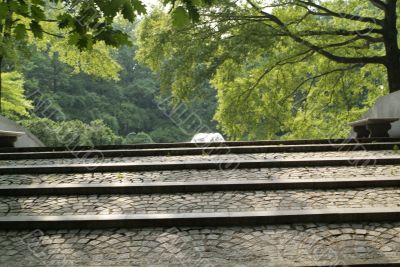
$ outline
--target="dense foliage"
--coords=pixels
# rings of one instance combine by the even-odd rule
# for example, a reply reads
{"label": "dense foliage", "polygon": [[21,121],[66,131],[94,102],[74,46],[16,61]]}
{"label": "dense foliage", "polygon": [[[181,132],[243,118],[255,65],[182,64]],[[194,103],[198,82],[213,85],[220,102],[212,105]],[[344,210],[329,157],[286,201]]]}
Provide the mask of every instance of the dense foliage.
{"label": "dense foliage", "polygon": [[31,101],[27,100],[25,97],[24,80],[21,74],[17,72],[8,72],[4,74],[3,91],[4,96],[3,103],[3,114],[12,119],[16,119],[20,117],[28,116],[29,112],[28,110],[32,107]]}
{"label": "dense foliage", "polygon": [[[102,0],[96,1],[52,0],[48,1],[40,0],[0,0],[0,112],[6,106],[10,95],[6,91],[3,99],[3,90],[3,71],[7,72],[18,67],[29,52],[29,45],[33,43],[42,48],[62,52],[61,58],[70,64],[82,63],[78,69],[94,74],[96,63],[99,65],[100,56],[110,59],[108,55],[108,47],[117,47],[124,45],[131,44],[128,33],[113,26],[117,22],[134,22],[136,16],[146,13],[145,7],[140,0]],[[114,79],[119,66],[111,65],[106,68],[105,74],[99,73],[105,77],[110,71],[114,73]]]}
{"label": "dense foliage", "polygon": [[98,145],[119,144],[123,142],[122,138],[118,136],[107,126],[100,120],[96,120],[86,124],[79,120],[63,121],[58,122],[45,118],[30,118],[32,119],[22,121],[21,124],[27,128],[44,142],[48,146],[64,146],[72,149],[77,146],[83,145],[92,146]]}
{"label": "dense foliage", "polygon": [[[137,59],[161,75],[161,88],[189,101],[194,95],[202,94],[203,84],[209,83],[217,90],[218,104],[215,118],[223,132],[234,139],[297,138],[319,138],[346,137],[349,132],[348,122],[357,119],[375,102],[376,98],[389,92],[385,66],[374,61],[382,60],[386,50],[379,33],[373,29],[383,20],[384,12],[367,1],[272,1],[271,7],[261,8],[262,0],[255,3],[249,1],[241,2],[219,1],[214,3],[213,7],[198,6],[199,19],[196,24],[177,25],[170,15],[161,10],[155,10],[143,20],[136,34],[139,46]],[[345,14],[355,14],[361,18],[375,16],[376,20],[351,19]],[[327,9],[321,10],[316,3],[321,3]]]}
{"label": "dense foliage", "polygon": [[[122,47],[113,56],[121,69],[118,80],[109,80],[84,73],[75,73],[73,67],[59,61],[57,54],[51,54],[44,52],[33,53],[23,68],[26,95],[33,103],[35,107],[33,114],[37,116],[50,119],[54,121],[29,119],[23,123],[48,145],[62,145],[66,143],[55,138],[52,128],[64,128],[71,125],[71,129],[90,128],[92,121],[100,120],[111,129],[103,133],[110,133],[110,137],[103,144],[119,143],[158,142],[173,142],[190,140],[191,136],[186,134],[174,121],[167,117],[164,111],[159,108],[157,102],[159,98],[164,99],[169,95],[159,96],[159,84],[157,76],[153,75],[150,70],[137,63],[134,59],[135,47]],[[211,121],[215,106],[213,91],[209,89],[206,106],[199,101],[194,101],[189,109],[202,117],[207,125],[214,127]],[[78,140],[83,145],[98,144],[96,140],[84,136]],[[49,122],[50,133],[46,134],[46,127],[42,130],[40,125]],[[77,122],[82,121],[85,125]],[[147,136],[144,140],[143,135]]]}
{"label": "dense foliage", "polygon": [[[15,120],[19,120],[49,146],[67,145],[65,138],[56,135],[59,129],[81,132],[82,136],[71,142],[76,145],[147,142],[166,142],[187,141],[191,137],[157,105],[157,99],[163,100],[169,94],[159,95],[158,78],[147,69],[133,60],[135,51],[131,37],[134,29],[133,22],[137,15],[144,14],[145,9],[140,0],[76,1],[60,1],[0,1],[0,106],[1,114]],[[212,94],[208,99],[210,103],[206,111],[200,110],[201,101],[190,106],[192,110],[204,117],[207,125],[212,125],[211,118],[215,107]],[[100,130],[98,136],[91,134],[97,126]]]}
{"label": "dense foliage", "polygon": [[133,22],[137,15],[143,15],[146,11],[140,0],[50,1],[0,1],[0,104],[2,114],[20,121],[49,145],[68,145],[66,140],[56,135],[59,129],[83,133],[71,143],[84,145],[120,143],[188,141],[195,133],[215,131],[216,121],[221,132],[232,139],[319,138],[346,137],[349,131],[348,122],[359,118],[380,96],[400,89],[400,50],[398,46],[398,15],[397,0],[333,0],[321,1],[295,0],[251,1],[206,0],[164,1],[164,7],[154,10],[142,20],[137,28]]}

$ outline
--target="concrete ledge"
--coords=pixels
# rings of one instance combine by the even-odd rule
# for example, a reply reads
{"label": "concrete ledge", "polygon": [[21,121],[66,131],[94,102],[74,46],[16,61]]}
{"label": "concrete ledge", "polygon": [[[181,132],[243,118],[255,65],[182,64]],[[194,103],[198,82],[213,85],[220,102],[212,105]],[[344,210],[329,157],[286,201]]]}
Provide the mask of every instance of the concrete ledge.
{"label": "concrete ledge", "polygon": [[370,222],[395,221],[400,221],[400,208],[368,208],[364,209],[328,209],[295,211],[297,210],[281,211],[243,212],[194,213],[162,214],[140,214],[118,215],[82,215],[60,216],[10,216],[0,217],[0,229],[6,230],[17,229],[83,229],[124,228],[147,227],[211,226],[231,226],[254,225],[280,224],[303,223],[314,223],[318,222],[331,223],[358,222],[366,221]]}
{"label": "concrete ledge", "polygon": [[99,158],[99,160],[105,157],[121,157],[166,156],[205,155],[203,154],[212,155],[238,154],[255,153],[280,153],[285,152],[289,153],[298,152],[330,152],[366,151],[391,150],[396,146],[400,146],[400,142],[385,142],[381,143],[365,143],[343,144],[320,144],[298,145],[291,145],[279,146],[275,145],[265,146],[246,146],[224,147],[186,148],[171,148],[149,149],[139,149],[99,150],[62,151],[30,152],[0,153],[0,160],[38,159],[71,158]]}
{"label": "concrete ledge", "polygon": [[400,187],[400,177],[383,177],[381,178],[374,178],[322,179],[292,180],[260,181],[204,182],[177,182],[143,183],[125,183],[93,184],[84,184],[30,185],[0,186],[0,196],[29,196],[52,195],[77,195],[110,194],[161,194],[184,193],[193,193],[215,191],[240,191],[273,190],[313,189],[336,189],[359,188]]}
{"label": "concrete ledge", "polygon": [[25,133],[23,132],[8,131],[0,130],[0,137],[9,136],[15,137],[19,137],[25,135]]}
{"label": "concrete ledge", "polygon": [[26,133],[20,132],[6,131],[0,130],[0,147],[7,148],[13,148],[15,143],[19,137],[24,135]]}
{"label": "concrete ledge", "polygon": [[37,165],[27,166],[12,166],[0,167],[0,175],[7,174],[40,174],[63,173],[82,173],[105,172],[121,172],[125,171],[134,172],[155,171],[178,170],[204,170],[208,169],[227,170],[254,168],[270,168],[307,167],[330,166],[354,166],[391,165],[400,164],[400,157],[392,158],[393,157],[365,158],[343,158],[337,158],[327,159],[305,158],[301,160],[295,159],[270,160],[256,161],[234,161],[212,162],[200,162],[196,161],[178,162],[127,163],[88,164]]}
{"label": "concrete ledge", "polygon": [[400,142],[400,138],[363,138],[361,139],[327,139],[305,140],[276,140],[254,141],[230,141],[222,143],[160,143],[146,144],[124,145],[115,145],[93,146],[95,147],[87,146],[65,147],[58,147],[14,148],[0,148],[0,152],[6,153],[23,152],[34,152],[69,151],[92,150],[106,150],[141,149],[179,148],[188,148],[221,147],[244,146],[255,146],[278,145],[298,145],[321,144],[354,144],[363,143],[386,142]]}
{"label": "concrete ledge", "polygon": [[350,124],[353,128],[353,131],[357,134],[356,138],[377,137],[389,137],[389,131],[392,127],[392,123],[397,121],[400,119],[398,118],[386,118],[382,117],[380,118],[367,118],[350,123]]}

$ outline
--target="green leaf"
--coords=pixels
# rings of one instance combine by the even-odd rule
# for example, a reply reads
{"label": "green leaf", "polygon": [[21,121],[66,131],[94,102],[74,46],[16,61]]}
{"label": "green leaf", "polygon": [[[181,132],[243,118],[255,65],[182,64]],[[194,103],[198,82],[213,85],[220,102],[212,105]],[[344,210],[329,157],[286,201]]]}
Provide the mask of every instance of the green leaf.
{"label": "green leaf", "polygon": [[125,2],[123,5],[122,10],[121,12],[124,18],[130,21],[133,21],[135,17],[134,15],[134,11],[132,6],[129,2]]}
{"label": "green leaf", "polygon": [[204,0],[204,3],[208,5],[212,5],[213,4],[213,0]]}
{"label": "green leaf", "polygon": [[31,13],[33,18],[37,20],[44,20],[45,18],[45,14],[44,12],[40,7],[32,5],[31,8]]}
{"label": "green leaf", "polygon": [[93,45],[92,38],[90,35],[84,34],[86,35],[81,35],[76,44],[79,49],[83,50],[87,49],[91,49]]}
{"label": "green leaf", "polygon": [[69,35],[68,39],[68,43],[72,45],[77,45],[77,43],[78,43],[80,39],[80,35],[77,33],[73,33]]}
{"label": "green leaf", "polygon": [[96,40],[101,40],[105,42],[108,45],[116,47],[123,45],[131,45],[131,43],[128,35],[118,30],[105,30],[96,36]]}
{"label": "green leaf", "polygon": [[26,39],[27,35],[26,30],[26,28],[24,24],[19,24],[15,27],[14,31],[15,37],[17,40],[22,40]]}
{"label": "green leaf", "polygon": [[45,5],[45,1],[41,0],[31,0],[31,3],[35,5],[44,6]]}
{"label": "green leaf", "polygon": [[173,7],[175,4],[176,0],[162,0],[162,4],[165,6],[169,4],[171,4]]}
{"label": "green leaf", "polygon": [[105,13],[103,14],[106,16],[114,17],[120,10],[122,6],[126,0],[114,0],[112,1],[108,1],[110,2],[106,5],[102,5],[101,7],[101,11]]}
{"label": "green leaf", "polygon": [[195,6],[201,6],[203,3],[203,1],[201,0],[192,0],[192,4]]}
{"label": "green leaf", "polygon": [[186,9],[188,10],[188,14],[190,18],[193,22],[198,22],[200,17],[198,10],[198,8],[194,5],[192,1],[187,0],[185,1],[184,1],[186,5]]}
{"label": "green leaf", "polygon": [[190,23],[190,19],[189,15],[185,9],[181,6],[178,7],[173,10],[172,15],[172,22],[174,26],[178,27],[182,27]]}
{"label": "green leaf", "polygon": [[132,0],[132,4],[134,9],[136,10],[137,14],[146,14],[146,6],[139,0]]}
{"label": "green leaf", "polygon": [[59,21],[58,25],[60,29],[63,29],[73,25],[74,20],[72,16],[68,14],[65,13],[58,16],[57,19]]}
{"label": "green leaf", "polygon": [[8,11],[8,7],[6,3],[0,3],[0,20],[2,20],[6,18]]}
{"label": "green leaf", "polygon": [[24,1],[9,1],[9,5],[11,10],[12,10],[17,14],[25,16],[29,16],[28,11],[29,13],[29,5]]}
{"label": "green leaf", "polygon": [[30,24],[30,27],[33,34],[36,38],[42,38],[43,36],[43,30],[40,24],[36,21],[32,21]]}

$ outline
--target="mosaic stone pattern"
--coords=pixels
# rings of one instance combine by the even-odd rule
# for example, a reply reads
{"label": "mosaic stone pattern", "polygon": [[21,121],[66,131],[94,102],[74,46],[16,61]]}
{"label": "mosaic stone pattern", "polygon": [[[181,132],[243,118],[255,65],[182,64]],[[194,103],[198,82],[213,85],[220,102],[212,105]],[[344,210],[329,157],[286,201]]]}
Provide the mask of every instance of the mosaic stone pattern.
{"label": "mosaic stone pattern", "polygon": [[361,223],[359,224],[301,224],[251,227],[186,228],[111,229],[105,230],[90,230],[18,231],[0,231],[0,263],[5,266],[281,266],[330,264],[334,266],[339,264],[393,262],[400,260],[400,223]]}
{"label": "mosaic stone pattern", "polygon": [[288,190],[266,191],[239,191],[192,193],[158,194],[124,195],[99,195],[65,196],[17,197],[0,197],[0,216],[13,215],[81,215],[88,214],[92,215],[107,214],[145,214],[168,213],[234,212],[247,211],[292,210],[300,210],[334,208],[400,207],[400,189],[394,188],[379,188],[367,189],[361,188],[353,190]]}
{"label": "mosaic stone pattern", "polygon": [[0,175],[0,185],[54,184],[69,183],[75,184],[86,183],[123,183],[178,182],[223,181],[264,180],[295,179],[316,179],[333,178],[342,179],[359,177],[372,178],[400,176],[400,166],[396,165],[373,165],[371,166],[316,167],[282,168],[244,169],[228,170],[189,170],[167,171],[131,172],[109,173],[99,173],[61,174],[20,175]]}
{"label": "mosaic stone pattern", "polygon": [[[41,159],[13,160],[0,160],[0,166],[21,165],[42,165],[65,164],[90,164],[94,163],[98,164],[107,163],[143,163],[166,162],[186,162],[190,161],[211,162],[237,161],[254,160],[279,160],[283,159],[326,158],[336,158],[340,157],[353,158],[386,157],[400,157],[400,152],[393,150],[384,150],[380,151],[351,151],[329,152],[307,152],[285,153],[264,153],[242,154],[203,155],[185,156],[158,156],[136,157],[117,157],[113,158],[105,157],[96,157],[92,158],[88,157],[82,158]],[[357,165],[363,165],[360,163],[354,163]]]}
{"label": "mosaic stone pattern", "polygon": [[[228,227],[191,227],[116,229],[72,229],[21,231],[7,231],[0,229],[0,266],[214,266],[274,266],[329,265],[400,262],[400,217],[399,222],[385,223],[366,222],[333,224],[319,223]],[[37,196],[0,196],[0,216],[39,215],[118,214],[143,214],[292,210],[301,211],[311,209],[338,208],[400,207],[400,188],[361,188],[330,190],[287,190],[229,191],[194,193],[124,195],[111,194],[99,195]],[[93,171],[81,174],[0,175],[0,185],[56,184],[181,182],[220,181],[266,181],[318,179],[377,178],[400,176],[400,165],[375,165],[363,166],[363,161],[354,161],[352,166],[330,167],[268,168],[224,170],[194,170],[100,173]],[[199,161],[223,162],[229,160],[261,160],[347,157],[351,158],[386,157],[400,157],[396,150],[378,151],[290,153],[272,153],[187,156],[133,157],[94,159],[0,160],[2,166],[132,162],[137,163]]]}

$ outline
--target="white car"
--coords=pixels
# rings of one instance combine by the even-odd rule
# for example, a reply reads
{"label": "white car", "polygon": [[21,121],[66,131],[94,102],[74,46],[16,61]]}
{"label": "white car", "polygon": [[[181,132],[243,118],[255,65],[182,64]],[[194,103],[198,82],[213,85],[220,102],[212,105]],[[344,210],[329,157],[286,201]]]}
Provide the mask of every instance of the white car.
{"label": "white car", "polygon": [[225,142],[224,138],[221,134],[217,133],[198,133],[192,138],[191,143],[211,143],[215,142],[216,143],[221,142]]}

